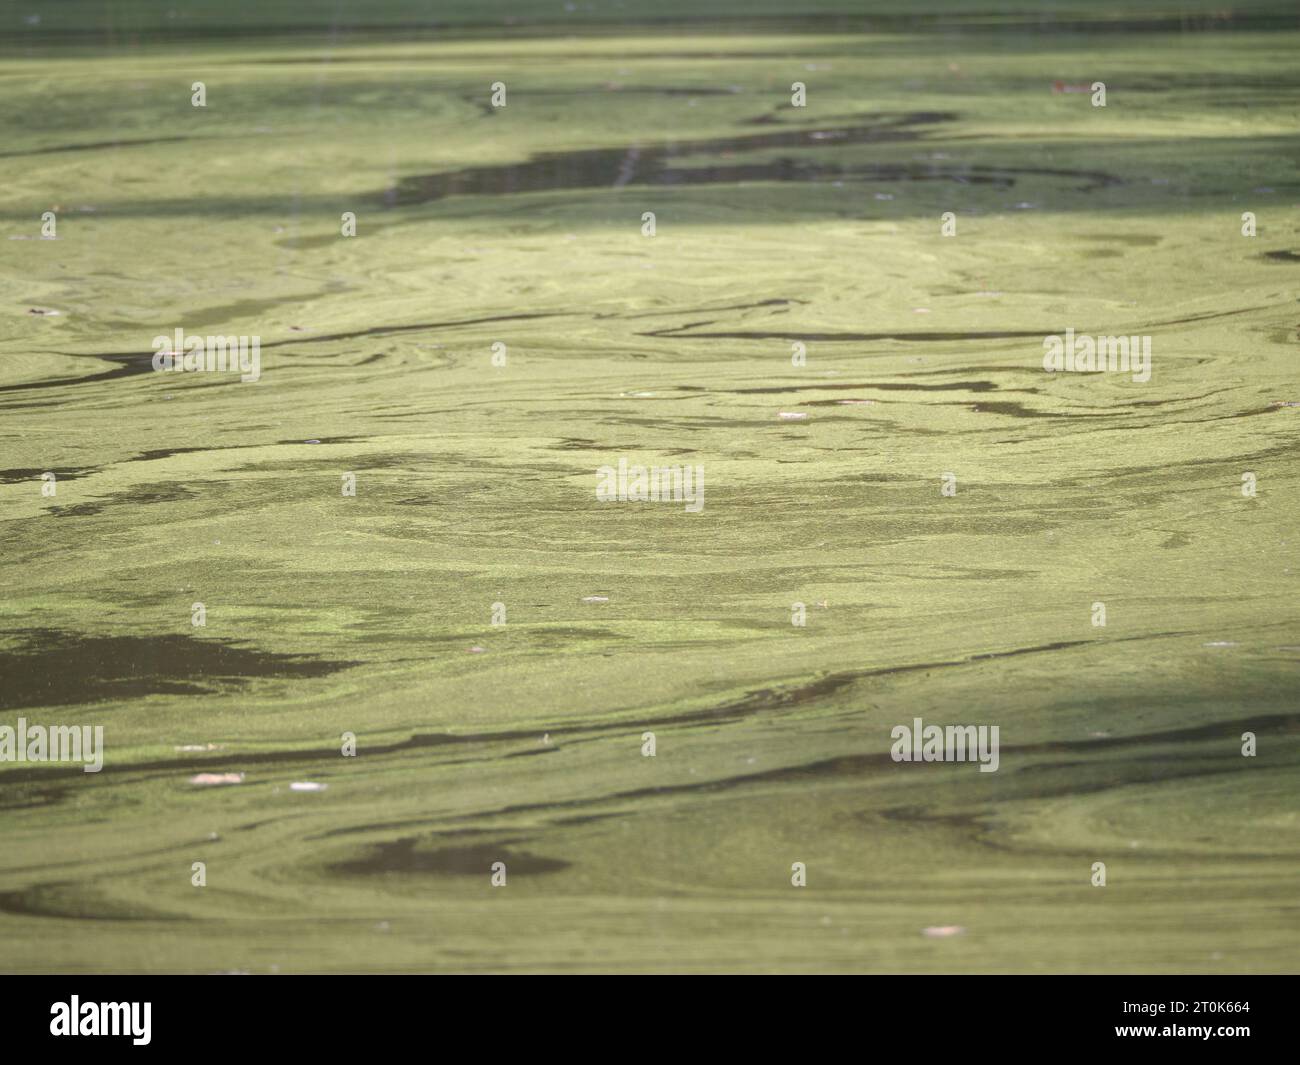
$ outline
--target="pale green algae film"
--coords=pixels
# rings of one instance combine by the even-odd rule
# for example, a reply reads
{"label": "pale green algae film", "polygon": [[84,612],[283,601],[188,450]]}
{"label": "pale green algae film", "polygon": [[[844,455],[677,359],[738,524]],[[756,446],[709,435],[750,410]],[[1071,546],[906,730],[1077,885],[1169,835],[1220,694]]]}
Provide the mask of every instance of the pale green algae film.
{"label": "pale green algae film", "polygon": [[[0,723],[104,725],[106,767],[0,765],[0,969],[7,971],[589,970],[1295,972],[1297,955],[1297,321],[1297,28],[1294,6],[1186,4],[1133,15],[1126,5],[885,5],[691,4],[386,4],[224,4],[166,15],[143,3],[8,10],[0,43],[0,314]],[[261,336],[261,378],[152,372],[150,340],[175,330]],[[1000,768],[892,762],[890,729],[914,721],[999,725]],[[1152,337],[1152,375],[1044,373],[1042,338],[1065,331]],[[619,461],[705,467],[706,506],[597,502],[596,469]],[[198,773],[244,774],[239,785],[194,787]],[[57,240],[40,240],[44,211],[56,213]]]}

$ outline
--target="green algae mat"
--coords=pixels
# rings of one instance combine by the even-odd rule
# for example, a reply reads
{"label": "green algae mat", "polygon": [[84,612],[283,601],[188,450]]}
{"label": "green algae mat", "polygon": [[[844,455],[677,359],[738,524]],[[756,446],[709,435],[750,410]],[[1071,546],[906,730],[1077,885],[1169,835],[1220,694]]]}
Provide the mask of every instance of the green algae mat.
{"label": "green algae mat", "polygon": [[1300,605],[1298,295],[1300,276],[1300,22],[1292,5],[868,3],[281,3],[29,3],[5,11],[0,43],[0,970],[11,972],[1294,972],[1300,968]]}

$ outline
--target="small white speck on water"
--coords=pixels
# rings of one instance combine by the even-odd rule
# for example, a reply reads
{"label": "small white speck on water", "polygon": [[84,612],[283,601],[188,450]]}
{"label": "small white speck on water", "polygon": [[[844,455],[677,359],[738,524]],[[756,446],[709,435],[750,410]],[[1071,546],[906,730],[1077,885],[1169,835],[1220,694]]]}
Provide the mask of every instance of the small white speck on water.
{"label": "small white speck on water", "polygon": [[304,441],[307,444],[319,444],[322,442],[318,439],[309,439]]}
{"label": "small white speck on water", "polygon": [[647,391],[634,391],[621,393],[621,396],[625,398],[647,398],[655,396],[655,393]]}
{"label": "small white speck on water", "polygon": [[476,645],[468,648],[468,653],[474,653],[476,654],[485,652],[485,648]]}
{"label": "small white speck on water", "polygon": [[837,401],[836,400],[837,405],[869,405],[874,403],[874,400],[866,399],[842,399]]}
{"label": "small white speck on water", "polygon": [[874,197],[876,200],[880,200],[884,201],[893,200],[894,198],[893,194],[880,193],[876,193]]}
{"label": "small white speck on water", "polygon": [[796,420],[807,420],[809,415],[805,412],[783,412],[778,412],[778,419],[792,421]]}
{"label": "small white speck on water", "polygon": [[540,742],[544,745],[550,745],[551,741],[548,733],[543,735],[543,736]]}
{"label": "small white speck on water", "polygon": [[221,745],[207,743],[209,744],[191,744],[174,746],[174,750],[178,752],[203,752],[217,750],[221,749]]}
{"label": "small white speck on water", "polygon": [[914,313],[921,314],[928,314],[932,311],[928,308],[919,307],[913,309]]}
{"label": "small white speck on water", "polygon": [[245,778],[244,773],[200,773],[190,778],[189,783],[195,786],[217,786],[241,784]]}
{"label": "small white speck on water", "polygon": [[588,603],[605,603],[609,601],[609,597],[596,595],[583,597],[581,601]]}
{"label": "small white speck on water", "polygon": [[1203,646],[1216,648],[1227,647],[1234,647],[1239,645],[1235,642],[1229,641],[1214,641],[1204,643]]}
{"label": "small white speck on water", "polygon": [[326,790],[327,784],[318,782],[304,781],[299,782],[292,782],[289,789],[294,792],[320,792]]}
{"label": "small white speck on water", "polygon": [[922,935],[931,938],[948,938],[963,935],[966,931],[964,926],[950,925],[948,926],[930,926],[922,929]]}

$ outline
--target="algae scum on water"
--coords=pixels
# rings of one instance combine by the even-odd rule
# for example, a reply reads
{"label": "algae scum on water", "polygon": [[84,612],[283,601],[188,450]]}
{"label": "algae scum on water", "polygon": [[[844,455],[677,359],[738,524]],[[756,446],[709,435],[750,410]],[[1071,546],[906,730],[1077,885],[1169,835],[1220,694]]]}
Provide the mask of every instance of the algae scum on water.
{"label": "algae scum on water", "polygon": [[[0,216],[0,970],[21,972],[214,971],[1281,972],[1300,968],[1297,520],[1300,24],[1288,4],[1192,5],[1134,15],[1121,5],[848,4],[508,4],[377,4],[27,5],[0,26]],[[102,770],[48,757],[59,727],[103,730]]]}

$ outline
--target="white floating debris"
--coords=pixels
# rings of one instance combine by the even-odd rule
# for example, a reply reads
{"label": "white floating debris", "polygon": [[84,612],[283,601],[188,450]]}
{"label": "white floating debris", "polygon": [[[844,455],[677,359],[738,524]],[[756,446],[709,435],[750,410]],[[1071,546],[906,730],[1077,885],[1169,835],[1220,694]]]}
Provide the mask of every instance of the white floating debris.
{"label": "white floating debris", "polygon": [[209,744],[191,744],[174,746],[174,750],[178,752],[204,752],[217,750],[221,749],[221,745],[207,743]]}
{"label": "white floating debris", "polygon": [[471,647],[467,649],[468,653],[476,653],[476,654],[485,652],[485,648],[476,645]]}
{"label": "white floating debris", "polygon": [[581,602],[596,603],[604,603],[609,601],[609,597],[594,595],[592,596],[587,596],[582,598]]}
{"label": "white floating debris", "polygon": [[1214,641],[1203,643],[1203,647],[1234,647],[1239,645],[1235,642],[1227,641]]}
{"label": "white floating debris", "polygon": [[190,784],[197,786],[210,786],[233,785],[242,783],[244,779],[244,773],[202,773],[190,778]]}
{"label": "white floating debris", "polygon": [[922,930],[922,934],[929,938],[945,938],[963,935],[966,930],[963,926],[950,925],[952,926],[935,926],[927,927]]}
{"label": "white floating debris", "polygon": [[788,420],[792,421],[799,420],[806,420],[809,415],[805,412],[779,412],[777,417],[781,420]]}
{"label": "white floating debris", "polygon": [[867,405],[875,403],[875,401],[870,399],[843,399],[835,401],[837,405]]}
{"label": "white floating debris", "polygon": [[325,783],[302,781],[304,782],[292,782],[289,789],[294,792],[318,792],[326,790],[327,786]]}
{"label": "white floating debris", "polygon": [[62,312],[57,310],[42,308],[29,308],[28,313],[29,315],[40,316],[59,316]]}

